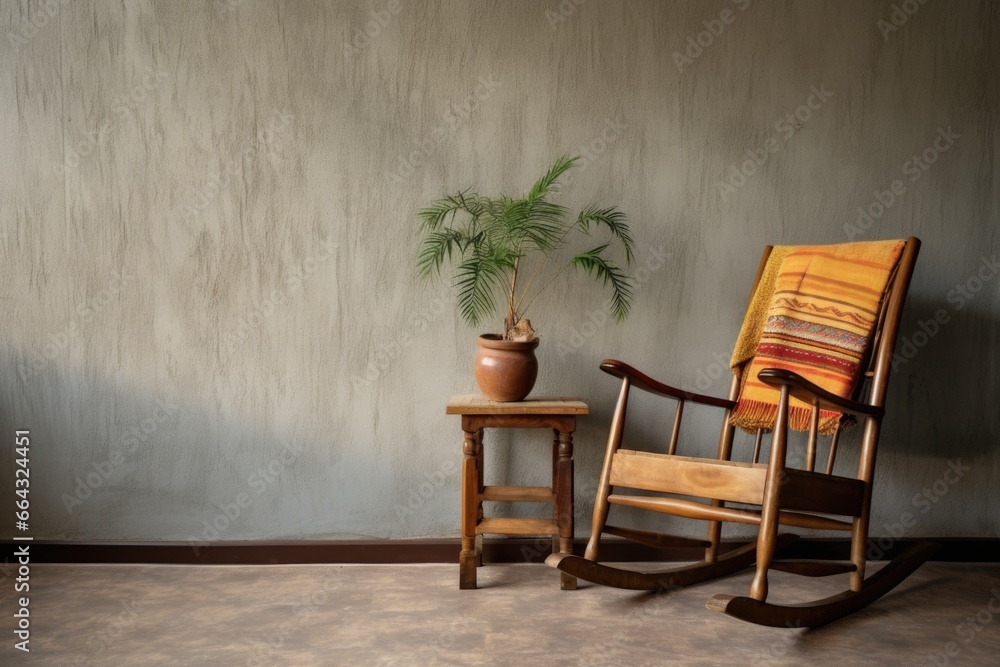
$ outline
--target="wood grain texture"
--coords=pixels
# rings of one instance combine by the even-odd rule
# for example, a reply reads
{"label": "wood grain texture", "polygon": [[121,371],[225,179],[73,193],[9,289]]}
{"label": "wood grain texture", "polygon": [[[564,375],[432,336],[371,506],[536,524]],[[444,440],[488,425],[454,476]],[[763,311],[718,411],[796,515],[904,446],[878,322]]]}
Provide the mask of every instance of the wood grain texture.
{"label": "wood grain texture", "polygon": [[673,456],[622,449],[615,453],[612,461],[610,482],[612,486],[696,496],[742,503],[761,503],[763,497],[767,467],[761,464],[697,459],[691,457]]}
{"label": "wood grain texture", "polygon": [[482,500],[493,501],[513,502],[514,501],[555,503],[555,495],[550,487],[491,486],[486,486],[480,495]]}
{"label": "wood grain texture", "polygon": [[586,403],[575,398],[553,397],[529,397],[522,401],[512,402],[499,402],[488,399],[480,395],[472,394],[451,396],[446,406],[446,414],[505,415],[540,414],[581,415],[589,414],[589,409]]}

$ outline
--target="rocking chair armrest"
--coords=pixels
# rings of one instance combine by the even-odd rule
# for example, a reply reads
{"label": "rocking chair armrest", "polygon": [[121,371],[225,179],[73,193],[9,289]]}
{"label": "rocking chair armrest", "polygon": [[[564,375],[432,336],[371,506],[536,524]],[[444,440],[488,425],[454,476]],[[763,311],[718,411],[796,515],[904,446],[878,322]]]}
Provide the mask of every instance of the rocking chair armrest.
{"label": "rocking chair armrest", "polygon": [[600,363],[600,369],[609,374],[622,379],[628,378],[632,386],[654,394],[684,401],[689,401],[706,405],[728,409],[735,407],[735,402],[724,399],[689,392],[658,382],[623,362],[612,359],[606,359]]}
{"label": "rocking chair armrest", "polygon": [[761,370],[757,376],[760,381],[775,388],[787,385],[791,396],[811,405],[818,405],[821,409],[850,414],[859,417],[870,417],[881,418],[884,414],[884,408],[861,403],[843,398],[825,390],[796,373],[784,369],[771,368]]}

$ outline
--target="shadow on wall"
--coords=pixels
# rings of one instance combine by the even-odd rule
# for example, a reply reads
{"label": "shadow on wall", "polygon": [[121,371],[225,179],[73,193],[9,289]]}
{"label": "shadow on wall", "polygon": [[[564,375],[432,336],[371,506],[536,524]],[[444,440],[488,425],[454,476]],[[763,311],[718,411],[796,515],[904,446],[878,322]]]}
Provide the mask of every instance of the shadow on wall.
{"label": "shadow on wall", "polygon": [[[360,485],[389,500],[364,520],[398,529],[432,508],[446,507],[457,514],[457,479],[447,457],[443,467],[422,476],[411,471],[407,487],[393,496],[391,476],[375,470],[377,463],[337,459],[339,434],[282,433],[263,416],[237,421],[226,416],[226,407],[190,405],[179,390],[166,397],[91,374],[56,359],[27,379],[21,377],[24,352],[7,345],[0,354],[0,368],[8,382],[0,394],[0,424],[9,435],[16,429],[31,429],[30,535],[39,539],[150,539],[187,540],[196,549],[213,540],[284,539],[301,535],[323,535],[347,522],[338,534],[351,534],[349,516],[362,510],[351,506],[350,484]],[[910,460],[939,459],[974,461],[990,455],[996,446],[997,411],[976,396],[996,394],[1000,375],[995,351],[1000,322],[985,309],[990,297],[984,293],[980,300],[960,303],[911,296],[899,336],[881,448],[884,453]],[[598,370],[599,359],[582,353],[571,371],[575,385],[592,387],[591,415],[580,420],[576,437],[578,530],[586,533],[594,491],[592,482],[599,468],[619,382]],[[626,436],[636,447],[665,448],[673,415],[673,403],[635,391]],[[685,455],[711,455],[714,451],[720,416],[716,410],[685,412]],[[10,449],[0,475],[0,497],[13,497],[15,462]],[[852,465],[858,432],[845,437],[837,470],[846,472]],[[500,476],[513,475],[518,463],[500,458],[494,471]],[[750,436],[739,436],[736,448],[740,460],[749,455]],[[321,515],[323,527],[300,529]],[[249,397],[257,416],[270,413]],[[708,393],[721,395],[725,383],[720,380]],[[504,451],[504,442],[496,440],[494,449]]]}
{"label": "shadow on wall", "polygon": [[942,450],[951,458],[962,456],[972,459],[987,455],[997,447],[998,418],[996,405],[986,405],[981,396],[996,395],[1000,374],[1000,357],[996,354],[1000,341],[1000,321],[984,307],[990,296],[983,295],[981,304],[951,293],[947,300],[929,300],[911,294],[897,340],[883,432],[890,436],[883,441],[884,448],[933,457],[943,457]]}
{"label": "shadow on wall", "polygon": [[[894,368],[889,383],[886,417],[881,431],[879,476],[889,477],[880,488],[910,501],[902,515],[880,501],[873,517],[873,535],[889,535],[901,517],[922,517],[957,483],[981,463],[996,457],[1000,419],[995,405],[988,405],[981,397],[995,395],[1000,377],[1000,357],[996,352],[1000,338],[1000,321],[987,310],[990,296],[983,294],[980,302],[957,298],[927,299],[911,293],[897,339]],[[577,448],[577,489],[588,493],[577,497],[578,530],[587,531],[593,500],[588,478],[579,476],[582,470],[599,470],[619,384],[599,371],[596,361],[577,371],[595,387],[584,429],[596,453]],[[625,447],[654,451],[666,451],[676,403],[635,390],[631,393],[625,431]],[[722,411],[692,406],[686,410],[678,454],[714,457]],[[844,433],[838,452],[836,474],[855,475],[863,428],[854,428]],[[662,523],[641,512],[617,507],[616,515],[641,528],[663,529]],[[754,438],[738,430],[733,449],[733,460],[750,461]],[[796,468],[804,465],[805,433],[793,433],[788,462]],[[695,537],[703,532],[702,524],[670,518],[671,531]],[[968,485],[949,502],[978,504]],[[727,375],[704,393],[721,396],[728,385]],[[729,526],[727,537],[744,537],[754,534],[751,529]],[[656,378],[692,391],[699,388],[677,383],[678,374]],[[818,460],[825,465],[829,440],[821,439]],[[982,479],[986,469],[977,469],[972,476]],[[830,536],[818,530],[806,534]],[[766,446],[761,461],[767,461]],[[669,358],[661,365],[669,368]]]}
{"label": "shadow on wall", "polygon": [[[882,453],[915,460],[940,459],[942,468],[951,460],[975,461],[992,455],[998,445],[996,433],[1000,432],[1000,420],[995,406],[989,406],[976,397],[995,394],[1000,377],[1000,357],[995,352],[998,343],[980,332],[994,332],[994,339],[1000,338],[1000,323],[986,308],[990,295],[983,294],[978,301],[956,291],[939,300],[923,298],[911,292],[898,336],[880,447]],[[631,393],[625,437],[629,447],[665,452],[673,417],[675,402],[654,397],[637,390]],[[599,371],[597,358],[572,372],[594,388],[590,415],[585,421],[588,433],[603,456],[603,448],[619,385]],[[685,414],[679,454],[714,457],[721,412],[693,406]],[[837,462],[837,474],[854,474],[862,429],[854,428],[844,434]],[[753,438],[737,430],[733,456],[737,460],[748,460]],[[722,397],[728,388],[728,374],[705,393]],[[677,376],[656,378],[684,389],[702,390],[679,383]],[[793,434],[793,442],[800,440],[804,451],[804,435]],[[592,458],[578,451],[578,471],[580,459]],[[789,456],[801,456],[793,446]],[[826,438],[820,445],[825,458]],[[766,461],[766,448],[761,460]],[[670,367],[669,359],[662,366]]]}
{"label": "shadow on wall", "polygon": [[[303,434],[279,434],[269,425],[238,423],[186,401],[180,389],[160,397],[125,383],[116,383],[55,360],[25,380],[18,372],[26,361],[22,352],[7,346],[0,357],[0,369],[7,381],[0,397],[0,426],[12,436],[15,429],[30,429],[30,519],[27,534],[39,539],[125,539],[189,541],[194,548],[205,541],[246,539],[249,532],[255,539],[280,538],[295,534],[295,523],[309,520],[319,511],[302,490],[320,470],[332,470],[334,444]],[[0,497],[14,496],[14,451],[7,450],[0,477]],[[260,536],[262,526],[282,533]]]}

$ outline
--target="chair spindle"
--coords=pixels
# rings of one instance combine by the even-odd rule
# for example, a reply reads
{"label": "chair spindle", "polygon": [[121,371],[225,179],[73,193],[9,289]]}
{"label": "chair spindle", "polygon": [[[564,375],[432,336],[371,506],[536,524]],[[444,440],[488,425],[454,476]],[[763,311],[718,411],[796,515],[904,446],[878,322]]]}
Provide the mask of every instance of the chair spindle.
{"label": "chair spindle", "polygon": [[836,428],[832,436],[826,470],[826,474],[831,475],[834,467],[842,421],[838,421]]}
{"label": "chair spindle", "polygon": [[668,452],[669,456],[675,454],[680,431],[680,427],[684,404],[684,400],[678,400],[675,414],[675,418],[670,442]]}
{"label": "chair spindle", "polygon": [[816,455],[816,448],[817,444],[820,409],[818,404],[814,404],[812,409],[811,420],[806,456],[806,470],[810,472],[814,471]]}
{"label": "chair spindle", "polygon": [[753,453],[753,463],[758,463],[760,455],[762,442],[763,429],[758,427],[756,435]]}

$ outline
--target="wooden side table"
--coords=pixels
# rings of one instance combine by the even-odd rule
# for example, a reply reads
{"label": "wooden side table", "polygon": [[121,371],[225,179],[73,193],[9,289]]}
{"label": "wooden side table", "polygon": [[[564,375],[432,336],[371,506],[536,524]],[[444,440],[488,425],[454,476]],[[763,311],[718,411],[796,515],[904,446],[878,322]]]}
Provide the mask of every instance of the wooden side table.
{"label": "wooden side table", "polygon": [[[573,513],[573,438],[576,416],[589,414],[588,405],[580,400],[566,397],[529,399],[518,402],[495,402],[478,395],[457,395],[450,398],[446,410],[447,414],[462,415],[461,425],[464,435],[463,445],[461,511],[462,547],[460,555],[460,589],[475,589],[477,585],[476,569],[481,563],[481,545],[477,544],[477,536],[482,534],[523,535],[553,535],[553,550],[571,554],[574,534]],[[484,428],[551,428],[554,434],[552,453],[552,487],[503,486],[485,486],[483,474]],[[482,508],[483,501],[543,502],[553,504],[553,519],[497,518],[484,518]],[[562,590],[576,590],[576,578],[560,572]]]}

